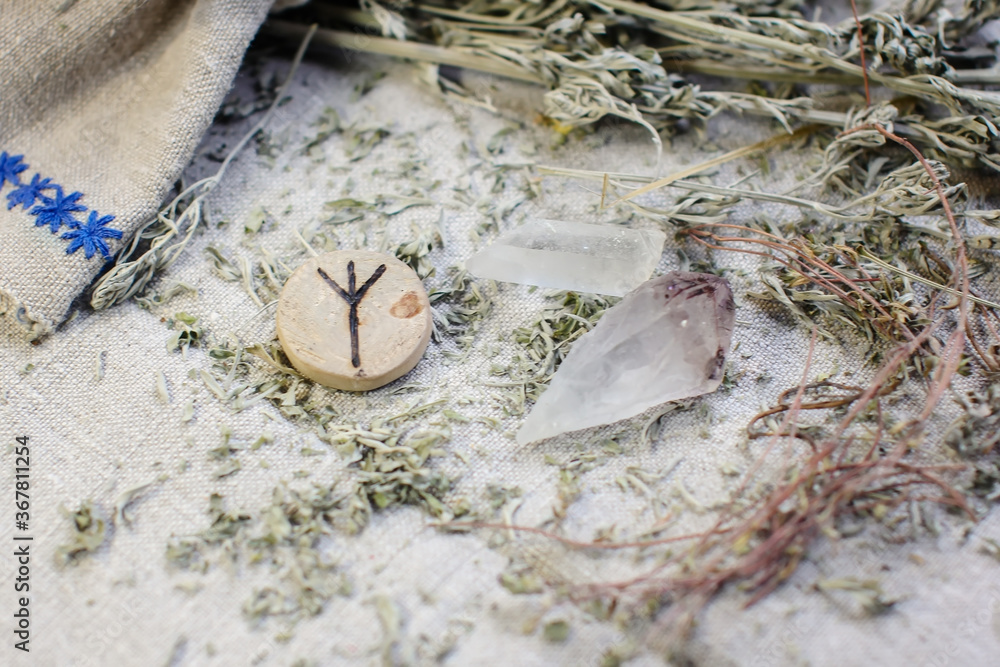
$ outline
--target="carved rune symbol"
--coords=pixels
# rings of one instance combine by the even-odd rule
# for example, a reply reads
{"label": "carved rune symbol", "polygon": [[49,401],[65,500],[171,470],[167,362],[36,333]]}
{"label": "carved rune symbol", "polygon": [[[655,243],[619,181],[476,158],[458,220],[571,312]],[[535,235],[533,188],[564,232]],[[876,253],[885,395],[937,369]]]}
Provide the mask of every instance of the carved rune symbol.
{"label": "carved rune symbol", "polygon": [[381,264],[360,288],[356,289],[355,263],[351,260],[348,264],[348,290],[344,290],[321,268],[316,269],[320,275],[350,307],[349,316],[349,326],[351,339],[352,365],[357,369],[360,365],[358,325],[358,306],[369,288],[381,277],[386,270],[386,264]]}

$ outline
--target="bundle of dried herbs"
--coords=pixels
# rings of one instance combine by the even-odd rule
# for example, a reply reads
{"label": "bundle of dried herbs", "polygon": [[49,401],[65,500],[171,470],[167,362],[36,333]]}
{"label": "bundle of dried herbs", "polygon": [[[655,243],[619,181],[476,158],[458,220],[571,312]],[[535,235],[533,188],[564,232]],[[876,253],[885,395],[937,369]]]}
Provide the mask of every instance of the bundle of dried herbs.
{"label": "bundle of dried herbs", "polygon": [[[807,19],[793,2],[686,2],[642,3],[619,0],[597,3],[567,0],[551,3],[477,0],[466,2],[361,3],[363,10],[349,3],[319,2],[299,18],[303,23],[271,21],[268,32],[297,39],[306,33],[306,21],[321,23],[314,40],[333,47],[371,52],[475,70],[547,86],[544,112],[551,120],[569,127],[589,124],[611,115],[646,126],[657,145],[663,132],[669,134],[702,125],[724,110],[773,117],[789,130],[798,121],[844,128],[847,124],[845,101],[830,96],[827,104],[808,95],[807,84],[837,84],[858,90],[867,80],[901,99],[898,132],[933,147],[931,157],[946,154],[961,158],[966,165],[996,169],[994,145],[1000,96],[980,89],[980,84],[1000,82],[992,65],[993,51],[962,45],[985,21],[1000,15],[998,3],[970,1],[955,15],[942,11],[938,3],[909,3],[897,12],[879,11],[833,24]],[[445,92],[476,96],[443,74],[439,80]],[[708,75],[721,85],[713,89],[684,77],[689,73]],[[763,85],[748,89],[744,80],[773,83],[770,89]],[[867,54],[867,70],[858,62]]]}

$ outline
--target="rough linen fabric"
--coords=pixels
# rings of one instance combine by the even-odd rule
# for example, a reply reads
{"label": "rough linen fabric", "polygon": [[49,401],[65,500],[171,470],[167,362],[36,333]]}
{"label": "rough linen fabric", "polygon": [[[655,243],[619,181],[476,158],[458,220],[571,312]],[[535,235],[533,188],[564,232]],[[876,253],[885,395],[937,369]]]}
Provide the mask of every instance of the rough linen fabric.
{"label": "rough linen fabric", "polygon": [[[15,436],[31,436],[31,654],[13,648],[15,518],[10,503],[0,507],[0,665],[95,667],[290,667],[373,667],[387,654],[393,665],[598,667],[608,652],[626,653],[644,621],[625,627],[550,592],[557,586],[626,581],[657,568],[659,552],[569,550],[535,536],[493,531],[446,533],[428,525],[437,519],[416,506],[387,507],[357,536],[333,530],[315,548],[354,592],[327,599],[318,615],[294,623],[282,610],[254,620],[244,610],[301,580],[298,560],[249,562],[253,553],[212,547],[204,571],[173,566],[166,549],[177,540],[209,529],[211,494],[223,496],[226,510],[260,519],[275,505],[275,489],[332,489],[333,498],[358,488],[360,472],[302,419],[288,417],[268,399],[238,411],[208,388],[201,373],[220,373],[206,343],[185,355],[164,344],[176,332],[165,322],[181,311],[197,317],[212,340],[269,341],[273,310],[261,312],[240,281],[225,281],[205,252],[208,247],[255,265],[270,252],[294,269],[311,256],[304,246],[378,249],[411,242],[420,231],[440,228],[445,244],[427,255],[437,272],[427,286],[450,283],[450,269],[529,216],[597,222],[620,214],[609,208],[598,219],[599,186],[547,177],[542,195],[517,205],[529,163],[647,174],[657,157],[644,129],[612,122],[555,144],[555,130],[527,120],[541,104],[541,88],[484,77],[462,79],[467,90],[488,90],[497,112],[428,90],[414,65],[356,56],[346,68],[307,60],[293,79],[288,100],[265,128],[275,152],[271,161],[249,149],[238,156],[205,207],[216,224],[206,225],[153,289],[158,296],[173,282],[196,287],[147,310],[134,301],[74,318],[37,345],[30,345],[11,320],[0,320],[0,497],[14,501]],[[525,285],[501,284],[465,358],[454,360],[455,341],[433,342],[411,376],[368,393],[325,391],[317,397],[347,426],[401,414],[419,401],[463,414],[431,467],[456,477],[453,497],[524,526],[552,526],[553,510],[565,512],[559,528],[570,539],[591,540],[601,532],[625,539],[669,524],[673,535],[710,529],[743,477],[768,445],[746,439],[746,423],[802,379],[811,332],[782,310],[747,295],[759,285],[757,257],[720,252],[715,259],[732,282],[738,306],[730,373],[735,386],[665,415],[654,429],[658,408],[620,424],[520,448],[512,438],[523,417],[509,415],[492,368],[523,348],[511,332],[532,323],[554,299]],[[699,616],[691,644],[677,648],[673,665],[772,667],[842,667],[846,665],[993,666],[1000,651],[1000,576],[987,539],[1000,543],[1000,505],[975,526],[928,503],[920,506],[941,529],[919,529],[902,545],[882,522],[852,537],[816,539],[798,569],[771,596],[746,609],[747,594],[730,586]],[[710,145],[694,132],[675,137],[663,157],[665,174],[780,132],[769,120],[722,115],[707,130]],[[817,340],[810,376],[866,385],[873,372],[865,337]],[[388,216],[333,223],[326,202],[346,197],[367,201],[425,186],[434,202]],[[60,507],[73,511],[87,499],[110,527],[101,547],[62,567],[55,558],[78,532]],[[210,128],[186,177],[189,183],[217,171],[210,155],[240,139],[262,114]],[[237,78],[235,102],[255,101],[259,82],[285,76],[289,60],[260,57]],[[788,150],[773,153],[766,183],[779,192],[792,187],[809,154]],[[893,609],[869,616],[851,590],[817,589],[819,582],[877,582]],[[780,225],[799,214],[776,204],[741,203],[730,222],[747,225],[763,214]],[[540,592],[514,594],[502,581],[526,566],[555,584]],[[391,132],[368,155],[358,156],[351,131],[375,127]],[[687,247],[670,236],[657,273],[685,268]],[[618,484],[630,469],[653,473],[649,496]],[[578,498],[566,507],[562,468],[580,462]],[[242,469],[218,478],[220,442],[231,444]],[[663,667],[661,654],[642,646],[626,667]],[[331,107],[347,129],[303,151],[327,126]],[[809,451],[794,451],[776,448],[761,471],[779,475],[786,457]],[[566,642],[547,641],[545,624],[562,620],[570,625]],[[954,462],[931,435],[922,449],[931,462]],[[940,430],[957,414],[957,403],[945,400],[931,425]],[[746,176],[731,162],[712,178],[727,184]],[[245,222],[263,210],[273,218],[249,235]],[[115,509],[138,487],[128,523]],[[495,191],[498,170],[511,171],[510,185]],[[492,156],[487,147],[500,134],[504,152]],[[476,231],[500,209],[495,230]],[[678,195],[666,192],[654,206],[665,208]],[[511,496],[496,510],[495,488]],[[912,415],[914,406],[895,406],[892,414]],[[274,442],[252,447],[267,432]],[[620,454],[605,448],[616,437]]]}
{"label": "rough linen fabric", "polygon": [[0,1],[0,312],[12,316],[38,336],[64,319],[71,304],[140,226],[154,216],[169,188],[184,168],[226,94],[246,48],[266,14],[271,0],[111,0],[23,2]]}

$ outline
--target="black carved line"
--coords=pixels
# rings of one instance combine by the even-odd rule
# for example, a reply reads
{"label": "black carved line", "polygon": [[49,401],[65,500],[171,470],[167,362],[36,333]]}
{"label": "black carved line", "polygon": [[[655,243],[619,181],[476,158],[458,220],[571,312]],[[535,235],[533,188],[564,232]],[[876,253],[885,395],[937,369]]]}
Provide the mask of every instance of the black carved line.
{"label": "black carved line", "polygon": [[352,365],[356,368],[360,367],[358,306],[368,290],[386,271],[386,265],[380,265],[363,285],[360,289],[356,289],[356,278],[354,261],[349,261],[348,266],[348,291],[343,290],[322,268],[316,268],[319,274],[349,306],[349,327],[351,339]]}
{"label": "black carved line", "polygon": [[[326,273],[322,268],[317,268],[318,272],[320,275],[346,302],[351,303],[352,297],[347,293],[331,278]],[[350,266],[353,268],[353,262]]]}

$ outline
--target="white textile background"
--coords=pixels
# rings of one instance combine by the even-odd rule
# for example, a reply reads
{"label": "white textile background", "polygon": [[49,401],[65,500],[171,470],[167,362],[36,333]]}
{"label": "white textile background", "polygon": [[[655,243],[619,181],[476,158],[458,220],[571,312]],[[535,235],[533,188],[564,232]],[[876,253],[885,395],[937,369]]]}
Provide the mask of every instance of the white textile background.
{"label": "white textile background", "polygon": [[[164,557],[169,538],[206,529],[209,495],[221,493],[228,507],[253,512],[269,504],[274,486],[351,478],[339,455],[265,401],[238,414],[218,401],[192,371],[210,367],[204,349],[168,353],[165,319],[182,310],[197,316],[213,336],[265,337],[269,323],[238,282],[224,282],[210,269],[206,246],[253,259],[260,244],[282,255],[302,247],[295,232],[325,217],[324,202],[347,196],[363,199],[406,188],[392,173],[416,156],[442,185],[431,194],[438,206],[412,208],[391,219],[385,231],[388,248],[413,238],[412,228],[442,221],[445,245],[430,256],[440,276],[479,247],[470,232],[485,220],[482,211],[459,200],[452,188],[471,189],[473,201],[494,202],[486,161],[551,164],[590,169],[652,173],[655,154],[643,130],[615,123],[552,148],[554,132],[535,121],[541,90],[484,79],[498,112],[443,98],[417,77],[417,66],[354,57],[349,64],[316,58],[299,69],[290,99],[267,130],[278,150],[272,159],[248,149],[236,162],[206,207],[210,223],[160,282],[181,281],[198,289],[149,312],[133,302],[100,313],[84,309],[35,347],[10,320],[0,320],[0,424],[4,424],[0,498],[12,499],[13,437],[29,434],[32,451],[32,652],[25,656],[11,647],[13,507],[5,506],[0,523],[1,663],[13,665],[381,665],[382,631],[374,599],[385,595],[400,612],[400,637],[389,659],[399,664],[493,665],[593,665],[624,637],[613,624],[596,620],[549,592],[514,596],[498,582],[513,558],[573,582],[618,580],[636,568],[631,555],[574,555],[543,540],[520,537],[504,541],[489,532],[440,534],[420,508],[404,507],[377,513],[360,536],[332,535],[321,546],[355,585],[352,596],[332,598],[321,614],[299,623],[287,638],[279,621],[249,622],[240,609],[254,588],[274,580],[267,567],[215,565],[204,574],[171,568]],[[504,417],[489,387],[489,344],[510,353],[512,329],[531,323],[546,300],[524,286],[504,285],[467,361],[448,360],[435,342],[415,371],[400,382],[425,385],[427,399],[445,397],[466,415],[502,418],[501,429],[457,424],[440,466],[460,476],[456,491],[479,507],[488,484],[520,487],[524,497],[514,521],[534,526],[551,517],[558,471],[545,456],[564,461],[618,433],[624,452],[582,476],[582,496],[569,508],[564,533],[587,541],[600,528],[617,526],[620,535],[638,534],[653,522],[647,500],[614,484],[629,465],[654,471],[681,460],[654,489],[679,510],[678,525],[701,525],[739,479],[719,472],[725,465],[745,470],[761,446],[745,442],[744,427],[754,414],[800,380],[810,335],[780,311],[745,296],[755,279],[755,263],[739,256],[719,256],[718,263],[746,272],[731,272],[738,305],[732,362],[736,388],[700,399],[708,408],[668,414],[651,444],[637,434],[653,413],[598,431],[519,448],[511,437],[519,419]],[[981,550],[983,537],[1000,538],[1000,511],[970,529],[942,514],[942,532],[894,546],[869,537],[816,541],[796,574],[765,601],[744,610],[745,594],[728,589],[700,615],[692,638],[679,660],[698,665],[989,665],[1000,655],[1000,564]],[[89,498],[106,519],[123,491],[167,475],[136,503],[131,525],[114,525],[101,549],[72,566],[56,566],[56,549],[71,538],[70,522],[59,512]],[[591,222],[614,219],[614,212],[597,215],[595,185],[549,178],[542,181],[543,195],[502,218],[501,230],[516,225],[529,213]],[[720,118],[703,142],[692,133],[667,145],[662,172],[774,134],[765,120]],[[392,132],[367,158],[350,163],[340,135],[322,143],[323,163],[298,150],[327,105],[348,122],[379,124]],[[866,617],[844,597],[815,590],[818,579],[877,579],[896,606],[882,616]],[[856,340],[820,342],[811,375],[862,382],[864,347]],[[346,424],[385,415],[413,398],[390,393],[397,384],[365,395],[328,394]],[[245,446],[270,429],[274,443],[240,453],[242,471],[216,481],[207,451],[219,445],[223,424]],[[212,128],[188,173],[189,182],[218,168],[212,157],[223,142],[231,147],[257,116]],[[788,180],[802,168],[795,155],[774,155],[771,178]],[[243,223],[261,205],[275,218],[248,242]],[[569,621],[566,642],[546,642],[541,627],[554,618]],[[246,64],[233,94],[250,99],[258,64]],[[677,241],[668,238],[659,272],[678,268]],[[336,231],[344,248],[364,242],[349,223]],[[499,155],[485,147],[499,130],[515,125]],[[640,649],[628,667],[662,664],[662,657]],[[357,100],[353,91],[375,71],[389,73]],[[288,62],[276,56],[258,65],[283,77]],[[165,375],[171,403],[157,398],[156,372]],[[196,416],[183,423],[182,406],[193,397]],[[714,177],[723,182],[737,177],[732,164]],[[322,450],[321,456],[301,456],[303,446]],[[733,220],[759,211],[746,205]]]}

